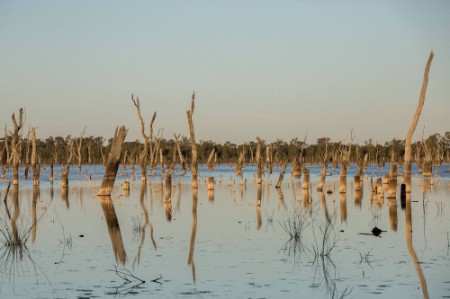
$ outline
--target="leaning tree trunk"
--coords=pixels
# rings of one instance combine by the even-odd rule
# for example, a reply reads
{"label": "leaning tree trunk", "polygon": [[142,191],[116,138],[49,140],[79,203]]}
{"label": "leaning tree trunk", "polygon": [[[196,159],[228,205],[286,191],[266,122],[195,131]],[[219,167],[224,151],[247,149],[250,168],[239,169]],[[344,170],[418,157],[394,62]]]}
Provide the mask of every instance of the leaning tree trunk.
{"label": "leaning tree trunk", "polygon": [[427,64],[424,73],[423,81],[418,105],[414,116],[409,128],[406,136],[404,160],[405,164],[404,169],[403,179],[406,185],[406,191],[411,193],[411,155],[411,147],[412,137],[416,128],[425,100],[426,91],[428,83],[428,78],[429,72],[434,54],[432,51],[429,56]]}
{"label": "leaning tree trunk", "polygon": [[191,171],[192,187],[194,188],[198,188],[198,168],[197,153],[197,149],[195,139],[195,135],[193,119],[193,115],[195,107],[195,91],[192,96],[191,107],[191,109],[186,111],[187,115],[190,133],[191,149],[192,154],[191,157]]}
{"label": "leaning tree trunk", "polygon": [[317,191],[319,192],[323,192],[323,186],[324,188],[326,178],[327,164],[325,163],[322,168],[321,171],[321,177],[320,181],[318,185]]}
{"label": "leaning tree trunk", "polygon": [[281,170],[280,173],[278,181],[276,185],[276,188],[279,189],[281,188],[281,185],[283,180],[287,165],[287,161],[285,162],[284,162]]}
{"label": "leaning tree trunk", "polygon": [[119,166],[121,158],[121,151],[123,143],[127,134],[127,131],[124,125],[121,127],[116,129],[112,143],[111,150],[109,154],[107,166],[105,172],[102,184],[98,193],[99,196],[110,196],[115,180]]}

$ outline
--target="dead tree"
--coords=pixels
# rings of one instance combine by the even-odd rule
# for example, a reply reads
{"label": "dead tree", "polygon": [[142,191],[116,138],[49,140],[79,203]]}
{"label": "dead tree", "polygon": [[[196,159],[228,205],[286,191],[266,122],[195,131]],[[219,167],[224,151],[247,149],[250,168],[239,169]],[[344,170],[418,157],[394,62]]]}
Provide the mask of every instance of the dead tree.
{"label": "dead tree", "polygon": [[340,184],[339,192],[341,193],[345,193],[347,188],[347,171],[350,163],[350,159],[352,143],[354,139],[353,133],[353,129],[351,129],[350,132],[350,141],[348,145],[349,146],[346,146],[342,145],[340,149]]}
{"label": "dead tree", "polygon": [[26,147],[25,158],[24,180],[28,180],[29,176],[30,156],[30,151],[31,143],[30,134],[30,130],[29,130],[26,138],[26,142],[25,149]]}
{"label": "dead tree", "polygon": [[318,185],[317,191],[322,192],[323,192],[323,188],[325,184],[326,174],[327,174],[328,160],[328,141],[326,141],[325,144],[325,148],[322,153],[322,159],[323,165],[321,169],[321,177],[320,181]]}
{"label": "dead tree", "polygon": [[258,137],[256,137],[257,141],[256,146],[256,158],[255,156],[257,171],[257,184],[261,184],[262,182],[263,166],[261,154],[261,147],[262,147],[261,143],[261,139]]}
{"label": "dead tree", "polygon": [[[281,188],[281,185],[283,180],[287,165],[287,162],[284,162],[282,166],[282,169],[281,169],[278,181],[276,185],[276,188],[279,189]],[[282,199],[283,197],[281,196],[280,198]]]}
{"label": "dead tree", "polygon": [[404,173],[403,178],[406,185],[406,191],[411,193],[411,157],[412,159],[411,151],[411,147],[412,137],[415,131],[422,109],[424,105],[426,92],[428,83],[428,78],[429,72],[434,55],[432,51],[429,56],[427,64],[425,68],[422,86],[419,99],[418,105],[415,113],[409,128],[406,137],[405,146],[404,163],[405,161]]}
{"label": "dead tree", "polygon": [[[154,112],[152,119],[150,123],[150,134],[146,136],[145,129],[145,123],[141,113],[140,104],[139,98],[134,99],[134,94],[131,97],[133,103],[137,110],[138,115],[141,125],[141,134],[144,140],[144,147],[139,156],[139,163],[141,170],[141,178],[144,183],[147,179],[147,159],[149,151],[149,145],[150,147],[150,153],[152,154],[151,159],[153,159],[152,144],[153,124],[156,118],[156,112]],[[154,163],[151,161],[151,165]]]}
{"label": "dead tree", "polygon": [[188,120],[190,134],[191,148],[191,171],[192,187],[194,188],[198,188],[198,171],[197,150],[195,138],[195,135],[193,119],[193,115],[195,107],[195,92],[192,94],[191,109],[186,111]]}
{"label": "dead tree", "polygon": [[119,166],[121,158],[121,151],[123,143],[127,134],[127,129],[123,126],[116,129],[112,143],[110,152],[108,157],[108,161],[103,180],[100,188],[97,196],[110,196],[115,180]]}
{"label": "dead tree", "polygon": [[13,171],[13,185],[19,185],[19,167],[21,160],[21,154],[22,130],[25,119],[25,111],[22,107],[19,110],[19,121],[17,121],[14,112],[12,115],[12,120],[14,131],[10,132],[11,138],[11,152]]}
{"label": "dead tree", "polygon": [[215,152],[215,148],[213,148],[210,153],[206,164],[208,170],[211,171],[214,169],[215,165],[214,161],[213,160]]}
{"label": "dead tree", "polygon": [[240,185],[242,186],[244,183],[243,177],[243,173],[242,169],[244,165],[245,159],[245,148],[243,147],[238,159],[235,166],[235,174],[236,176],[240,176]]}
{"label": "dead tree", "polygon": [[67,150],[67,162],[65,166],[66,167],[63,167],[61,175],[61,182],[60,184],[63,189],[67,189],[69,186],[69,176],[70,166],[72,162],[73,158],[74,148],[73,142],[72,140]]}
{"label": "dead tree", "polygon": [[273,169],[273,151],[271,145],[266,145],[266,162],[265,162],[267,170],[268,170],[269,174],[271,174]]}
{"label": "dead tree", "polygon": [[37,150],[36,137],[35,129],[33,126],[31,129],[31,140],[32,146],[31,161],[31,165],[33,172],[33,186],[39,186],[40,178],[40,166],[38,162]]}
{"label": "dead tree", "polygon": [[182,171],[182,175],[184,175],[186,172],[186,163],[183,155],[181,149],[179,140],[180,136],[181,135],[178,135],[174,134],[174,136],[176,144],[178,155],[179,155],[180,163]]}
{"label": "dead tree", "polygon": [[73,146],[76,146],[76,152],[74,147],[74,155],[78,162],[78,167],[79,171],[81,171],[82,159],[81,151],[83,138],[85,133],[86,128],[84,128],[78,140],[74,140],[75,145]]}

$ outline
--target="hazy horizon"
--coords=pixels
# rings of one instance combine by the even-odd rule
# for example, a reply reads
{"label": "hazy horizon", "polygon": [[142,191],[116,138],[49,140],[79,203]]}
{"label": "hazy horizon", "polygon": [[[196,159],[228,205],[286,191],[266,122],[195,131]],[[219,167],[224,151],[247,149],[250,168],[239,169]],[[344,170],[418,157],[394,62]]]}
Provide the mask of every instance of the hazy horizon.
{"label": "hazy horizon", "polygon": [[424,108],[413,140],[419,139],[425,126],[425,137],[435,133],[443,134],[450,129],[448,114],[450,110],[450,1],[376,1],[302,2],[236,1],[219,2],[205,1],[177,1],[165,2],[143,1],[106,1],[84,2],[34,1],[15,2],[0,1],[0,32],[2,64],[0,71],[0,125],[12,128],[10,116],[21,107],[26,108],[27,116],[25,131],[31,126],[38,127],[37,138],[44,139],[49,136],[78,136],[86,126],[85,136],[111,137],[116,126],[125,125],[129,130],[127,141],[141,140],[139,119],[130,98],[132,93],[140,98],[144,118],[147,126],[154,111],[158,113],[154,129],[164,128],[165,139],[173,139],[173,133],[189,136],[186,114],[193,90],[197,94],[194,118],[197,140],[240,143],[254,140],[257,135],[266,141],[301,139],[308,130],[307,143],[315,143],[317,138],[328,137],[332,140],[348,141],[351,127],[356,137],[355,144],[370,139],[382,144],[395,138],[404,139],[417,105],[426,61],[431,50],[435,53]]}

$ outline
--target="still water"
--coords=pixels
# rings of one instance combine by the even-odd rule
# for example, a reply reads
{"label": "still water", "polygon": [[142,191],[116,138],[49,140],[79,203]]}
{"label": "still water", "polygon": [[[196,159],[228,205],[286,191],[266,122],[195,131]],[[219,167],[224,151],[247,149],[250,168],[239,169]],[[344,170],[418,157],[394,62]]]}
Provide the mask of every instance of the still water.
{"label": "still water", "polygon": [[[104,169],[99,166],[83,166],[82,171],[71,169],[70,188],[64,193],[57,180],[52,184],[48,182],[48,168],[42,171],[40,189],[34,189],[30,180],[22,180],[17,190],[12,185],[5,202],[7,183],[0,182],[1,199],[0,204],[0,298],[96,298],[101,297],[174,298],[296,298],[305,296],[313,298],[450,298],[450,175],[448,165],[441,166],[432,184],[424,184],[419,174],[414,174],[410,204],[402,208],[399,185],[396,199],[386,199],[386,192],[380,196],[371,193],[371,180],[387,173],[388,169],[366,168],[362,192],[355,192],[353,180],[355,169],[350,168],[347,180],[347,193],[339,194],[339,171],[330,169],[331,175],[326,178],[325,193],[316,192],[320,168],[311,166],[311,183],[309,189],[302,189],[302,179],[291,178],[287,169],[281,190],[275,188],[280,169],[266,175],[260,188],[254,181],[255,168],[245,167],[243,187],[231,168],[223,164],[212,172],[200,169],[201,182],[197,193],[193,194],[189,176],[173,176],[170,203],[167,199],[161,175],[152,175],[144,186],[138,174],[133,176],[131,168],[120,168],[112,197],[100,198],[96,196]],[[203,179],[214,175],[216,183],[213,191],[208,191]],[[127,178],[131,183],[131,191],[125,192],[121,185]],[[7,244],[14,233],[21,240],[21,244]],[[375,226],[383,231],[378,237],[371,234]]]}

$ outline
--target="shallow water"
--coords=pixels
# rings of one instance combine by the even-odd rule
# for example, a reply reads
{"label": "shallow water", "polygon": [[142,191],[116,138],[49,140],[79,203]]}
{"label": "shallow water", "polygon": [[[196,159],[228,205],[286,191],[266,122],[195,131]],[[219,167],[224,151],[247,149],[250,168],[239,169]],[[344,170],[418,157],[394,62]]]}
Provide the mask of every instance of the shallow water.
{"label": "shallow water", "polygon": [[[22,181],[18,191],[12,185],[6,202],[0,201],[1,229],[12,232],[17,226],[19,238],[27,239],[24,246],[2,246],[0,250],[1,298],[19,297],[26,298],[89,298],[113,296],[180,298],[297,298],[302,295],[317,298],[338,298],[343,294],[347,298],[422,298],[427,295],[431,298],[450,298],[449,236],[450,232],[450,183],[448,165],[443,165],[432,186],[424,186],[419,175],[413,175],[411,204],[402,209],[398,187],[396,200],[372,197],[370,178],[387,173],[388,169],[367,168],[362,194],[355,192],[352,179],[355,169],[349,169],[347,194],[339,194],[339,178],[337,169],[327,178],[325,189],[336,191],[331,195],[316,192],[320,168],[311,166],[311,185],[308,193],[302,189],[301,180],[291,178],[287,169],[282,189],[282,199],[274,186],[278,178],[279,169],[265,179],[260,189],[253,181],[254,168],[249,167],[244,170],[245,185],[241,188],[232,168],[222,166],[212,172],[201,168],[200,174],[202,178],[197,195],[192,193],[189,176],[175,176],[170,205],[166,201],[161,176],[152,176],[147,185],[142,186],[139,176],[132,176],[130,168],[120,169],[113,195],[109,198],[96,197],[103,171],[99,166],[83,166],[83,170],[72,169],[69,192],[63,193],[58,182],[48,183],[48,168],[43,171],[40,190],[33,190],[30,181]],[[291,240],[283,228],[290,221],[305,225],[298,239]],[[215,175],[216,184],[212,195],[203,183],[203,176]],[[125,193],[120,185],[127,177],[132,181],[130,193]],[[372,236],[371,231],[375,226],[385,231],[378,237]],[[7,184],[0,183],[3,200]]]}

